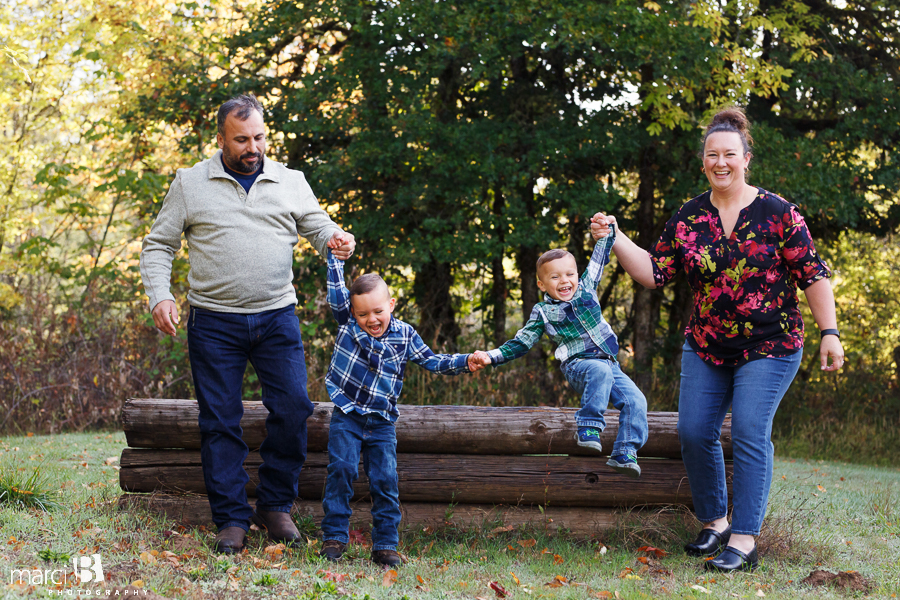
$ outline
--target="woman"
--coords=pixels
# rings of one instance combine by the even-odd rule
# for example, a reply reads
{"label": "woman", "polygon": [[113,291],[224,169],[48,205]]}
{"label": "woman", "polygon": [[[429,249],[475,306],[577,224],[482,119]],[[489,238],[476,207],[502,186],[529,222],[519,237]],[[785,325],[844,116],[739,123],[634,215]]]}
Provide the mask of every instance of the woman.
{"label": "woman", "polygon": [[[717,557],[704,563],[711,570],[753,570],[759,564],[755,541],[765,516],[771,479],[774,448],[770,440],[774,413],[798,370],[802,357],[804,326],[798,306],[797,287],[803,289],[821,334],[821,369],[831,371],[841,368],[844,355],[837,328],[833,293],[828,278],[831,273],[815,251],[810,234],[796,206],[767,191],[747,184],[745,179],[751,158],[752,141],[747,120],[742,110],[733,107],[717,113],[707,128],[702,143],[702,168],[712,189],[685,203],[668,222],[658,242],[649,252],[637,246],[619,230],[613,248],[621,265],[638,283],[652,289],[663,285],[684,268],[693,292],[693,308],[683,349],[678,430],[697,517],[704,525],[695,541],[684,546],[688,555]],[[719,441],[722,422],[731,407],[734,469],[732,523],[727,520],[727,496],[723,455]],[[591,221],[594,239],[606,236],[615,218],[598,212]]]}

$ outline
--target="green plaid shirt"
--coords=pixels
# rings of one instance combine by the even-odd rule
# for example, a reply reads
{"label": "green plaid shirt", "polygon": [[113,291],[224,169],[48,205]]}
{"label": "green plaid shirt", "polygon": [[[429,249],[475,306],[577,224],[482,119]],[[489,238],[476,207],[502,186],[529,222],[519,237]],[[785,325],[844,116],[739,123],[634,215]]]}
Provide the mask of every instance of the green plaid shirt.
{"label": "green plaid shirt", "polygon": [[517,333],[515,337],[498,348],[488,351],[493,365],[499,365],[525,355],[539,340],[545,331],[558,346],[554,355],[562,362],[584,355],[595,356],[597,351],[601,351],[615,359],[619,349],[616,336],[602,315],[598,296],[596,290],[605,266],[609,261],[611,248],[615,238],[615,230],[610,235],[597,241],[587,268],[580,278],[578,288],[572,300],[567,302],[558,301],[545,294],[544,301],[535,305],[527,322]]}

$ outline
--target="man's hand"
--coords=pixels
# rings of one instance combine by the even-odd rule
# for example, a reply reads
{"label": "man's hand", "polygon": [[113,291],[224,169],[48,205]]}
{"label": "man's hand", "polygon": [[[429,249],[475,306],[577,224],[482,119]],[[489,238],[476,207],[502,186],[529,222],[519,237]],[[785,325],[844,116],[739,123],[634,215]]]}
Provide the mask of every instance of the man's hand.
{"label": "man's hand", "polygon": [[595,241],[608,236],[611,232],[610,224],[616,224],[616,219],[614,216],[608,215],[598,212],[591,219],[591,232],[592,236]]}
{"label": "man's hand", "polygon": [[347,260],[352,254],[355,248],[355,239],[353,235],[342,231],[337,231],[327,243],[327,247],[331,250],[335,257],[341,260]]}
{"label": "man's hand", "polygon": [[176,337],[176,326],[180,321],[176,304],[171,300],[163,300],[156,305],[151,312],[156,326],[162,333]]}
{"label": "man's hand", "polygon": [[485,351],[477,351],[474,353],[469,355],[467,361],[470,372],[475,372],[482,369],[487,366],[491,365],[492,363],[490,356]]}

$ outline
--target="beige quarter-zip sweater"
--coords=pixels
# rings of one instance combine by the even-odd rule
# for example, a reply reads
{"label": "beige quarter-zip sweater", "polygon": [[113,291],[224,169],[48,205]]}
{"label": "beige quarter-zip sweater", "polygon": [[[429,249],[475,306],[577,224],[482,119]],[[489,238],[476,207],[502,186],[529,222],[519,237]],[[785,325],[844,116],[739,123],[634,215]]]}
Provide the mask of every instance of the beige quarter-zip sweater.
{"label": "beige quarter-zip sweater", "polygon": [[298,235],[308,239],[312,246],[324,257],[327,241],[340,229],[320,206],[302,172],[289,169],[280,163],[265,158],[263,171],[247,193],[237,181],[225,173],[219,150],[213,157],[186,169],[179,169],[149,234],[144,238],[140,260],[141,275],[151,310],[161,301],[175,298],[169,290],[173,257],[180,248],[182,232],[188,244],[190,265],[188,300],[192,306],[230,313],[255,313],[296,304],[296,294],[292,284],[292,258]]}

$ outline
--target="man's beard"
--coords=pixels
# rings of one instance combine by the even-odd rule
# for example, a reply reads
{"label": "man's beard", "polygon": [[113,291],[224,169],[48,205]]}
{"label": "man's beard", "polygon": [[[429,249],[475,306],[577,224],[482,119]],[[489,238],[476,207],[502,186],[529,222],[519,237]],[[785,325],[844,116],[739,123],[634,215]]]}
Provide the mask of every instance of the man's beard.
{"label": "man's beard", "polygon": [[[223,155],[225,164],[232,170],[240,173],[251,174],[255,173],[262,165],[262,153],[246,153],[234,160],[233,156],[227,151],[223,149]],[[257,161],[251,165],[244,163],[242,159],[249,158],[253,158],[257,158]]]}

